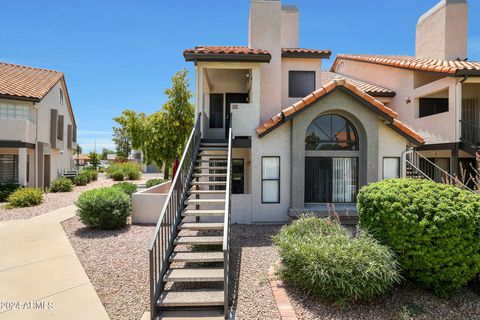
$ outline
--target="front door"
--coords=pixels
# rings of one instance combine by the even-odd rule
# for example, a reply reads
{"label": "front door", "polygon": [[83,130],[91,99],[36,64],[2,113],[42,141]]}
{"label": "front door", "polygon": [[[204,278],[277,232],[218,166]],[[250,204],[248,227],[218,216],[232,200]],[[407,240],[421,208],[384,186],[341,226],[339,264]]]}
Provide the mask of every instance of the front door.
{"label": "front door", "polygon": [[50,187],[51,167],[50,155],[44,155],[44,188],[46,188]]}
{"label": "front door", "polygon": [[230,117],[231,113],[231,104],[234,103],[248,103],[248,93],[227,93],[226,96],[225,118],[225,138],[228,138],[228,134],[230,126],[230,121],[231,121]]}

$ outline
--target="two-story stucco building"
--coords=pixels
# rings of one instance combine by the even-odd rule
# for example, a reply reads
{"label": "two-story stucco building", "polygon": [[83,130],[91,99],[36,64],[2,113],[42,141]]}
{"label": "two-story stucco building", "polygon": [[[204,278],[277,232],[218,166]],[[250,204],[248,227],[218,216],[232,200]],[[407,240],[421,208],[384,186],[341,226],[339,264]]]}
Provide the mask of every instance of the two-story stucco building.
{"label": "two-story stucco building", "polygon": [[26,186],[49,187],[51,181],[73,167],[73,154],[76,148],[76,124],[63,73],[56,71],[0,62],[0,183],[14,182]]}
{"label": "two-story stucco building", "polygon": [[213,142],[225,139],[231,124],[233,137],[233,151],[232,220],[241,223],[281,222],[289,220],[289,216],[301,209],[326,210],[326,203],[336,203],[338,208],[349,208],[354,211],[357,192],[361,186],[384,178],[402,176],[402,155],[407,149],[424,145],[424,138],[400,120],[399,113],[386,105],[396,96],[394,92],[373,79],[360,81],[353,76],[349,77],[322,72],[322,60],[330,58],[330,50],[299,48],[299,24],[298,11],[295,6],[284,6],[278,1],[252,0],[250,5],[248,47],[198,46],[184,52],[185,60],[195,62],[196,78],[196,112],[200,115],[202,138]]}

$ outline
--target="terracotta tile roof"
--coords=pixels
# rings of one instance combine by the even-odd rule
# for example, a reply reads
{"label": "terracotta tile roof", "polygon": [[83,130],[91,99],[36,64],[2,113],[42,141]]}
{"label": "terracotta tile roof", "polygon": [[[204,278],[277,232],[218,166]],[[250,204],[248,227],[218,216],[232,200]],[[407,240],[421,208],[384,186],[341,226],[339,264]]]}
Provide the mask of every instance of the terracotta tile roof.
{"label": "terracotta tile roof", "polygon": [[330,58],[331,52],[330,50],[306,49],[308,48],[282,48],[282,57],[303,58]]}
{"label": "terracotta tile roof", "polygon": [[434,72],[457,76],[470,75],[480,75],[480,62],[474,61],[441,60],[440,60],[408,56],[373,55],[351,54],[339,54],[336,59],[330,71],[334,71],[336,66],[340,60],[349,60],[365,62],[400,68],[418,71]]}
{"label": "terracotta tile roof", "polygon": [[396,93],[389,89],[369,83],[351,78],[337,73],[331,72],[321,72],[321,83],[322,85],[332,81],[337,77],[341,77],[345,78],[345,80],[354,85],[359,89],[374,97],[394,97]]}
{"label": "terracotta tile roof", "polygon": [[388,121],[387,125],[407,138],[415,144],[422,144],[425,142],[423,137],[401,122],[396,119],[398,114],[379,101],[347,81],[344,79],[336,79],[324,85],[296,103],[291,106],[284,109],[273,117],[259,126],[256,130],[259,137],[262,137],[282,124],[288,121],[299,112],[303,109],[308,107],[316,101],[337,88],[355,94],[361,98],[376,112]]}
{"label": "terracotta tile roof", "polygon": [[62,72],[50,70],[0,62],[0,96],[11,97],[16,97],[34,101],[40,101],[63,76]]}
{"label": "terracotta tile roof", "polygon": [[243,46],[195,46],[197,47],[185,50],[183,54],[187,62],[188,61],[202,60],[206,61],[219,60],[246,61],[250,61],[269,62],[271,58],[270,54],[267,50],[257,49],[253,49]]}

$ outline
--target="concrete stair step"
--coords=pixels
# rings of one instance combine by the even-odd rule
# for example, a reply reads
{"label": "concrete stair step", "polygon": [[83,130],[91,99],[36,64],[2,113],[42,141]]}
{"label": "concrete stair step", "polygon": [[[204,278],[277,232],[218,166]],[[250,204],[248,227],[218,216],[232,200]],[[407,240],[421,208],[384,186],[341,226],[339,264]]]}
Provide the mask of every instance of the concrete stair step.
{"label": "concrete stair step", "polygon": [[187,291],[169,291],[163,292],[157,302],[157,305],[161,307],[198,307],[219,306],[223,306],[224,302],[224,290],[189,290]]}
{"label": "concrete stair step", "polygon": [[227,192],[224,190],[191,190],[187,192],[190,194],[200,195],[204,194],[205,195],[210,194],[208,195],[215,194],[224,194]]}
{"label": "concrete stair step", "polygon": [[193,177],[199,178],[204,177],[222,177],[226,178],[227,176],[227,174],[225,173],[195,173],[194,172]]}
{"label": "concrete stair step", "polygon": [[174,241],[174,245],[219,245],[223,244],[223,236],[178,236]]}
{"label": "concrete stair step", "polygon": [[178,226],[178,229],[182,230],[201,231],[212,231],[223,230],[224,228],[224,223],[199,223],[193,222],[189,223],[186,222],[182,223]]}
{"label": "concrete stair step", "polygon": [[200,148],[201,151],[228,151],[228,146],[203,146],[203,144]]}
{"label": "concrete stair step", "polygon": [[207,209],[201,210],[187,209],[182,212],[182,216],[184,217],[189,216],[214,216],[224,216],[225,212],[225,210],[213,210]]}
{"label": "concrete stair step", "polygon": [[187,311],[181,310],[183,311],[166,311],[162,312],[160,316],[159,316],[154,320],[224,320],[224,315],[223,311],[217,310],[185,310]]}
{"label": "concrete stair step", "polygon": [[188,262],[197,263],[218,262],[224,262],[224,252],[217,252],[209,251],[207,252],[175,252],[169,257],[170,262]]}
{"label": "concrete stair step", "polygon": [[226,185],[226,181],[193,181],[192,180],[191,185]]}
{"label": "concrete stair step", "polygon": [[215,161],[217,159],[223,159],[221,160],[227,159],[227,154],[225,153],[220,153],[206,152],[202,152],[197,156],[202,157],[214,157],[212,158],[216,159],[211,161]]}
{"label": "concrete stair step", "polygon": [[163,278],[164,282],[218,282],[224,280],[224,268],[217,268],[205,269],[207,268],[189,269],[183,268],[181,269],[169,269]]}
{"label": "concrete stair step", "polygon": [[196,199],[192,198],[185,201],[185,204],[188,205],[221,205],[225,204],[225,199]]}
{"label": "concrete stair step", "polygon": [[226,165],[227,161],[227,159],[226,157],[224,158],[220,158],[222,159],[216,158],[211,160],[207,160],[197,159],[196,162],[199,163],[210,163],[212,162],[218,165],[218,163],[225,163]]}
{"label": "concrete stair step", "polygon": [[205,166],[198,166],[194,168],[196,169],[194,170],[227,170],[227,167],[225,166],[217,166],[213,167]]}

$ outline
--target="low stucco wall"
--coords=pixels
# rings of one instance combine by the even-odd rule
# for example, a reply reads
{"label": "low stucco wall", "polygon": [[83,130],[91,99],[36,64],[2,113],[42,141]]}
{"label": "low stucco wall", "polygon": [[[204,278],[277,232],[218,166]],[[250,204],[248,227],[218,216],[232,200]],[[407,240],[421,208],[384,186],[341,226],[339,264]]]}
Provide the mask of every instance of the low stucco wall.
{"label": "low stucco wall", "polygon": [[158,222],[159,217],[167,196],[171,183],[170,181],[154,186],[150,188],[137,192],[132,195],[132,222],[142,224],[154,224]]}

